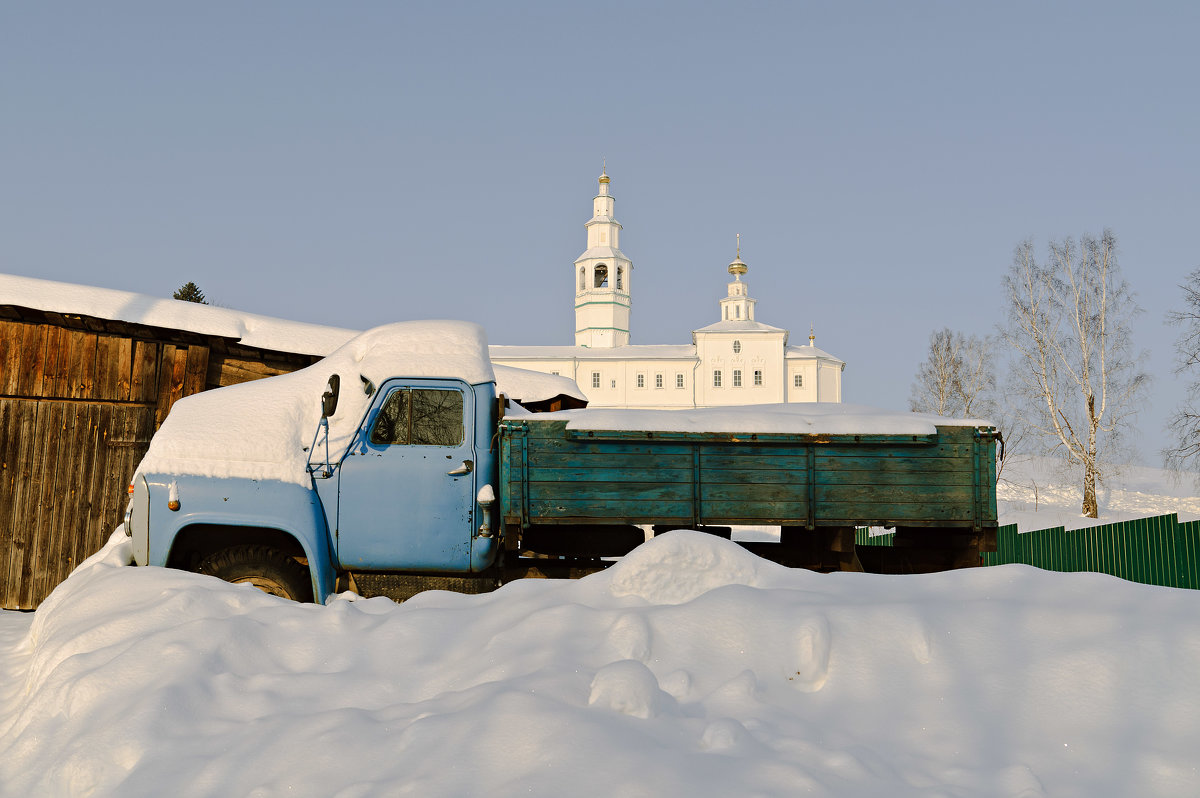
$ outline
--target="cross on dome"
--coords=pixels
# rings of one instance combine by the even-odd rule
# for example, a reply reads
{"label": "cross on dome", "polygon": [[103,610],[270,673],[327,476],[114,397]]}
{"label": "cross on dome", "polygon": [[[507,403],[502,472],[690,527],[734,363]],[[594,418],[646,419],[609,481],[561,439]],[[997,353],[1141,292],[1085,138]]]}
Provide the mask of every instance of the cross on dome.
{"label": "cross on dome", "polygon": [[740,281],[742,275],[746,274],[748,270],[748,266],[741,260],[740,253],[740,232],[737,236],[737,246],[735,260],[728,265],[728,272],[734,276],[735,280]]}

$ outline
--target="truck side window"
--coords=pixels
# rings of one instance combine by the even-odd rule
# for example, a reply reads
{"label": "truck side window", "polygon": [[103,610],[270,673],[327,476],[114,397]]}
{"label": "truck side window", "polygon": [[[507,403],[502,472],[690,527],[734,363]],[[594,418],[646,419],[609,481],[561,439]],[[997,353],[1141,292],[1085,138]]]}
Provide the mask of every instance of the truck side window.
{"label": "truck side window", "polygon": [[409,426],[411,414],[411,392],[407,390],[397,390],[390,394],[377,416],[370,435],[371,443],[380,445],[407,444],[409,440]]}
{"label": "truck side window", "polygon": [[377,416],[369,437],[372,444],[385,445],[457,446],[463,442],[463,395],[460,391],[436,389],[400,389],[391,393]]}
{"label": "truck side window", "polygon": [[458,390],[414,389],[412,403],[411,445],[456,446],[463,442],[463,395]]}

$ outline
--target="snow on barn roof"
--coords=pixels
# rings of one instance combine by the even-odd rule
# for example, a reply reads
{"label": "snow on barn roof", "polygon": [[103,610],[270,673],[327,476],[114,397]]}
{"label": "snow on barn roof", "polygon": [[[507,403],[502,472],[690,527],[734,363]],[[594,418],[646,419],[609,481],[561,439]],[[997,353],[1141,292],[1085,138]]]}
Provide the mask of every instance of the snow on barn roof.
{"label": "snow on barn roof", "polygon": [[[229,338],[249,347],[300,354],[326,356],[358,335],[359,331],[298,322],[191,302],[156,297],[130,292],[12,275],[0,274],[0,305],[11,305],[60,314],[78,315]],[[497,368],[498,390],[516,401],[542,401],[561,395],[587,400],[572,380],[513,368]]]}
{"label": "snow on barn roof", "polygon": [[4,274],[0,274],[0,304],[12,305],[61,314],[79,315],[156,327],[181,330],[232,339],[246,346],[277,351],[324,356],[357,335],[357,331],[291,321],[197,303],[156,297],[131,292]]}

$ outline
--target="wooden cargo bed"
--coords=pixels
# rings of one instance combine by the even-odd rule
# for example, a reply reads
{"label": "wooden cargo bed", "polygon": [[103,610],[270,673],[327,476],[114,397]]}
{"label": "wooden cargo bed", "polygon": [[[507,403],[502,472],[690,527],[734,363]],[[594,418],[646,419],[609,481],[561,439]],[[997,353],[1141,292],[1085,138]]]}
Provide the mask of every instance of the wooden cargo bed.
{"label": "wooden cargo bed", "polygon": [[501,426],[501,497],[506,527],[513,530],[549,525],[648,524],[667,526],[776,525],[809,529],[860,526],[960,529],[978,532],[996,529],[995,476],[995,431],[992,427],[938,426],[935,435],[817,435],[573,430],[564,419],[506,419]]}

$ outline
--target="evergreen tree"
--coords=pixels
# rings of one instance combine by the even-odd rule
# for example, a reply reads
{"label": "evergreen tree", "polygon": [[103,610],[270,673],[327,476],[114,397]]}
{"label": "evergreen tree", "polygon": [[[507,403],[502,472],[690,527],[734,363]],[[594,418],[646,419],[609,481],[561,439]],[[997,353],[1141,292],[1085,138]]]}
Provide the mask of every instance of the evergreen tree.
{"label": "evergreen tree", "polygon": [[188,281],[173,293],[173,298],[177,300],[187,301],[202,304],[208,304],[205,296],[202,290],[192,281]]}

